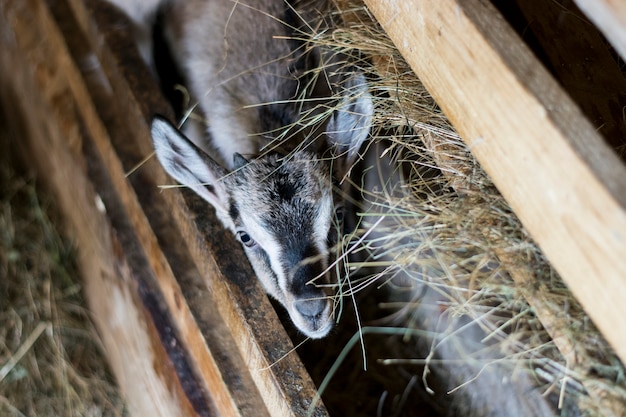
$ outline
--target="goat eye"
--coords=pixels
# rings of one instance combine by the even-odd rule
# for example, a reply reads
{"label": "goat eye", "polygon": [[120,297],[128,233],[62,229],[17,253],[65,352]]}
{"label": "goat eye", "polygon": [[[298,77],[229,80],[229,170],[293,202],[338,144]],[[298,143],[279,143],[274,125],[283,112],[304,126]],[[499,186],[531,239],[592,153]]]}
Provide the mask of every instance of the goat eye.
{"label": "goat eye", "polygon": [[239,231],[236,233],[239,241],[243,244],[248,247],[250,247],[254,246],[256,242],[252,239],[250,235],[244,231]]}

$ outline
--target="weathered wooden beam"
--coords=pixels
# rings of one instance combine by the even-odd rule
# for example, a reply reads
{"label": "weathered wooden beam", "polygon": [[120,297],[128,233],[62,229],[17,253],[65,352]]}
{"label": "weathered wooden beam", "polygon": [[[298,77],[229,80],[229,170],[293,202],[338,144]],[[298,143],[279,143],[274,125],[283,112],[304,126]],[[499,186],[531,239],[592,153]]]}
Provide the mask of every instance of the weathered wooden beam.
{"label": "weathered wooden beam", "polygon": [[78,246],[78,264],[83,274],[85,290],[111,364],[120,385],[127,395],[130,410],[135,414],[160,416],[183,415],[197,415],[178,378],[166,378],[167,375],[176,375],[175,364],[170,359],[161,341],[150,310],[145,307],[138,292],[138,284],[127,252],[129,248],[120,242],[120,230],[114,229],[99,201],[99,197],[86,171],[88,161],[82,153],[84,126],[77,116],[80,111],[69,82],[67,72],[70,61],[59,31],[42,2],[7,2],[1,2],[0,11],[2,42],[0,56],[2,104],[4,110],[12,113],[7,119],[21,134],[26,156],[55,193],[60,210],[65,216],[68,230]]}
{"label": "weathered wooden beam", "polygon": [[537,242],[622,359],[626,361],[626,330],[620,321],[626,312],[623,301],[626,292],[626,169],[570,99],[544,69],[490,3],[477,0],[447,0],[435,2],[415,0],[390,1],[366,0],[368,6],[459,132],[471,150]]}
{"label": "weathered wooden beam", "polygon": [[579,7],[587,16],[603,33],[624,60],[626,58],[626,3],[614,0],[575,0]]}
{"label": "weathered wooden beam", "polygon": [[[0,60],[3,106],[14,110],[16,122],[23,127],[25,144],[34,164],[56,194],[78,248],[87,296],[113,369],[129,401],[130,411],[136,415],[304,415],[316,390],[295,353],[293,347],[246,261],[239,244],[221,229],[212,213],[203,205],[191,212],[187,204],[198,205],[198,200],[188,195],[186,201],[178,190],[161,193],[157,185],[167,183],[165,174],[154,159],[130,175],[127,170],[152,152],[147,121],[154,112],[167,113],[167,106],[153,94],[158,89],[129,44],[129,29],[118,20],[109,27],[99,27],[81,1],[67,0],[1,1],[0,6],[1,43]],[[99,24],[111,23],[98,7],[103,3],[93,1]],[[314,410],[314,415],[327,415],[321,402]],[[118,48],[109,46],[109,42],[123,42]],[[123,67],[127,59],[134,68]],[[213,241],[204,242],[206,232]],[[98,31],[108,29],[111,37]]]}

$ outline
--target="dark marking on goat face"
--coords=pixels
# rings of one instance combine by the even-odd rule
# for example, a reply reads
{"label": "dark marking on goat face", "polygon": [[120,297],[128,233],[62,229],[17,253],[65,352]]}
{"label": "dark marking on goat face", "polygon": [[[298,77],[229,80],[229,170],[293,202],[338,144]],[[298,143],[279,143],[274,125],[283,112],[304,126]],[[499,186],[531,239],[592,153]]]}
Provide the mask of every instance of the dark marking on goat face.
{"label": "dark marking on goat face", "polygon": [[316,279],[323,281],[323,267],[319,251],[309,242],[301,241],[296,244],[285,248],[284,256],[286,271],[291,278],[289,284],[291,292],[300,298],[305,297],[313,297],[318,296],[321,292],[313,283],[309,284],[309,282]]}
{"label": "dark marking on goat face", "polygon": [[297,192],[297,184],[292,181],[286,175],[280,177],[277,182],[277,192],[280,200],[286,201],[290,201],[294,197]]}
{"label": "dark marking on goat face", "polygon": [[236,223],[238,218],[239,218],[239,210],[236,203],[231,199],[230,201],[229,208],[229,216],[230,216],[233,223]]}

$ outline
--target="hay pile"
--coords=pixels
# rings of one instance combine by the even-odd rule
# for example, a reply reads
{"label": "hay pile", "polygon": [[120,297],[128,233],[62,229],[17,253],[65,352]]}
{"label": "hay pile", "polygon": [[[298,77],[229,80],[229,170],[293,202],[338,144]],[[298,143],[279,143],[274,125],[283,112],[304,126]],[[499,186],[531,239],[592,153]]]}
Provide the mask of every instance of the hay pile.
{"label": "hay pile", "polygon": [[[317,34],[314,41],[351,53],[355,49],[359,51],[357,65],[372,76],[372,93],[376,95],[374,137],[386,150],[377,152],[393,158],[407,172],[401,184],[393,180],[377,188],[375,194],[358,175],[355,182],[367,199],[374,201],[365,211],[375,210],[372,221],[363,223],[359,238],[365,238],[363,251],[371,254],[367,261],[351,265],[356,269],[368,266],[375,271],[362,278],[363,282],[389,289],[392,301],[382,306],[395,308],[394,324],[408,331],[437,329],[426,355],[409,358],[391,359],[384,363],[425,364],[419,379],[428,387],[428,371],[439,361],[439,372],[444,374],[464,360],[471,362],[481,357],[474,371],[444,388],[453,393],[460,387],[481,393],[479,374],[496,363],[511,375],[525,374],[535,387],[557,407],[561,415],[594,415],[617,416],[626,414],[626,383],[623,366],[561,279],[552,268],[424,88],[361,2],[345,0],[339,2],[343,26],[331,33]],[[443,342],[469,323],[480,329],[482,346],[468,357],[445,358],[438,350]],[[430,300],[436,304],[427,314],[440,314],[435,320],[447,321],[447,326],[431,326],[420,309]],[[368,235],[377,215],[384,218],[375,237]],[[423,167],[436,167],[442,175],[436,175]],[[427,290],[437,294],[435,298],[423,298]],[[392,279],[401,277],[399,287]],[[388,171],[382,178],[390,178]]]}
{"label": "hay pile", "polygon": [[54,202],[39,192],[31,178],[18,173],[14,165],[16,156],[11,152],[11,142],[16,143],[0,124],[0,324],[0,416],[108,416],[112,417],[125,415],[124,404],[109,371],[83,299],[74,260],[75,252],[71,245],[58,234],[54,220]]}

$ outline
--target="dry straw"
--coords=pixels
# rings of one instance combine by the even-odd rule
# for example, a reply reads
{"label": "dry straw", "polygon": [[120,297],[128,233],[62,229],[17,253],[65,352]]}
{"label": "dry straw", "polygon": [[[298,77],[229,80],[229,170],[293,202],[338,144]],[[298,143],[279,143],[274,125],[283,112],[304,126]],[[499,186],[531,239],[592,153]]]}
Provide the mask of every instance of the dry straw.
{"label": "dry straw", "polygon": [[53,211],[51,199],[47,197],[40,198],[32,180],[25,180],[13,167],[14,159],[8,145],[14,141],[3,129],[1,133],[0,191],[0,416],[104,416],[113,417],[125,415],[124,403],[110,373],[81,295],[81,287],[73,260],[74,256],[73,246],[56,231],[58,226],[49,215]]}
{"label": "dry straw", "polygon": [[[389,288],[392,295],[408,286],[413,289],[413,296],[382,306],[395,309],[395,323],[408,328],[424,326],[424,320],[417,317],[425,287],[436,293],[438,306],[448,316],[467,317],[482,330],[484,345],[498,352],[491,356],[514,372],[528,374],[534,385],[546,395],[552,394],[558,407],[573,403],[583,415],[621,416],[626,414],[626,383],[622,364],[576,300],[527,233],[420,82],[360,1],[344,0],[338,2],[342,22],[337,30],[316,34],[314,42],[354,55],[358,51],[356,65],[371,76],[371,88],[376,100],[373,135],[379,154],[395,159],[393,171],[402,165],[404,175],[400,183],[388,171],[382,176],[390,181],[374,190],[358,177],[353,181],[372,204],[361,210],[361,234],[374,224],[366,218],[384,219],[378,233],[366,240],[361,250],[368,253],[364,261],[352,263],[352,269],[376,271],[370,275],[356,274],[364,284]],[[431,356],[408,359],[389,359],[388,363],[419,363],[424,365],[434,364],[437,345],[448,336],[443,331],[431,346]],[[469,388],[481,380],[470,376],[450,389]],[[444,367],[455,367],[460,359],[438,358]],[[354,280],[350,289],[360,288],[360,281]],[[403,277],[399,287],[391,276]],[[434,174],[430,167],[436,167],[442,175]]]}

